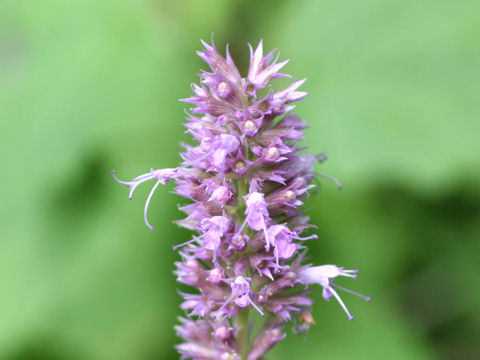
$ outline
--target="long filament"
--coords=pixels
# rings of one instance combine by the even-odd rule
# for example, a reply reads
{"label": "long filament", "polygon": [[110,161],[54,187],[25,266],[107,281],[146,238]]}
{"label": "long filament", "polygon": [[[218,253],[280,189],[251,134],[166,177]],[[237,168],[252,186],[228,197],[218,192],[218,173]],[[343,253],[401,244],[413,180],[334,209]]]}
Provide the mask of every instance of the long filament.
{"label": "long filament", "polygon": [[332,287],[328,287],[328,290],[332,293],[339,303],[346,313],[347,315],[349,320],[353,320],[355,318],[351,314],[346,306],[343,302],[340,297],[337,293]]}
{"label": "long filament", "polygon": [[152,197],[157,188],[160,183],[160,180],[158,180],[153,187],[149,194],[145,204],[144,211],[144,219],[147,226],[153,231],[154,229],[154,227],[149,223],[148,218],[148,208]]}
{"label": "long filament", "polygon": [[335,284],[336,285],[332,285],[333,287],[341,290],[351,294],[355,295],[364,299],[367,301],[370,301],[371,299],[371,297],[364,295],[348,289],[342,287]]}

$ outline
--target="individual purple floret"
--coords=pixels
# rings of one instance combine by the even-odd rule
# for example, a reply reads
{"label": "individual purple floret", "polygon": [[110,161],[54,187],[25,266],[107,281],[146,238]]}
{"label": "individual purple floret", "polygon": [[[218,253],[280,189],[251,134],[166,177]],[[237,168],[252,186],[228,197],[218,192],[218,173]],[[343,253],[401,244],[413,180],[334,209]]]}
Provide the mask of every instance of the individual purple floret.
{"label": "individual purple floret", "polygon": [[354,319],[338,294],[335,289],[337,289],[345,291],[363,298],[368,301],[371,301],[370,297],[360,294],[337,285],[333,284],[334,279],[339,276],[349,277],[356,279],[358,271],[356,270],[344,270],[343,268],[332,265],[325,265],[321,266],[311,266],[303,269],[298,272],[298,281],[306,285],[315,283],[323,286],[323,296],[328,302],[333,294],[342,307],[350,320]]}
{"label": "individual purple floret", "polygon": [[[196,233],[190,240],[178,242],[174,249],[179,249],[182,260],[176,263],[178,281],[197,289],[192,293],[182,293],[184,300],[181,306],[188,318],[182,318],[175,331],[185,341],[177,347],[182,359],[207,360],[257,360],[285,337],[284,328],[288,321],[293,320],[293,330],[303,334],[314,322],[311,312],[312,300],[308,297],[310,284],[321,284],[325,300],[335,297],[351,321],[352,316],[337,292],[341,290],[370,300],[370,298],[339,286],[333,282],[339,276],[356,278],[358,272],[331,265],[315,266],[303,265],[306,240],[315,239],[316,235],[302,236],[307,229],[313,228],[302,207],[316,175],[330,179],[341,186],[335,179],[314,172],[313,165],[326,159],[324,155],[301,154],[302,147],[296,145],[304,136],[305,125],[299,117],[290,113],[295,107],[292,103],[304,98],[307,93],[297,90],[306,80],[295,81],[285,89],[275,92],[270,85],[271,80],[289,76],[279,72],[289,61],[279,62],[275,49],[264,56],[262,41],[254,51],[250,45],[250,66],[246,77],[241,76],[227,49],[225,58],[219,54],[214,44],[202,42],[205,48],[197,54],[210,66],[210,71],[202,71],[200,85],[192,85],[194,96],[181,100],[194,105],[187,117],[186,130],[194,137],[195,145],[184,144],[183,163],[179,168],[152,170],[129,181],[121,181],[111,172],[116,181],[130,188],[129,199],[139,185],[151,180],[155,182],[145,204],[144,217],[146,225],[153,231],[147,217],[149,204],[158,186],[172,181],[176,183],[175,193],[191,200],[190,204],[180,207],[187,217],[175,223]],[[259,330],[252,334],[254,318],[263,322]]]}

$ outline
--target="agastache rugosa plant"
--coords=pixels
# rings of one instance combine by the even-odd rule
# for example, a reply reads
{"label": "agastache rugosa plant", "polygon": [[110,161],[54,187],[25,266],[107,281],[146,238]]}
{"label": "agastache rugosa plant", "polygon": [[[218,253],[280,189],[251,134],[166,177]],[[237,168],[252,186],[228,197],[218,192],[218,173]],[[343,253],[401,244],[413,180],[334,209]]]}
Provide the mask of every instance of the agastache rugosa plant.
{"label": "agastache rugosa plant", "polygon": [[[303,138],[304,123],[298,116],[290,114],[294,102],[304,98],[306,93],[298,90],[305,80],[296,81],[285,89],[277,92],[270,91],[269,82],[274,79],[289,76],[279,72],[288,61],[279,62],[274,50],[264,56],[262,41],[254,51],[250,45],[250,64],[247,77],[242,78],[227,49],[225,58],[220,55],[212,41],[212,45],[202,42],[206,49],[197,53],[211,67],[211,72],[202,71],[200,85],[193,85],[194,96],[183,100],[194,105],[187,119],[186,128],[198,143],[194,146],[184,144],[183,163],[178,168],[153,170],[128,181],[116,180],[130,188],[130,199],[138,185],[151,180],[156,181],[146,201],[144,215],[147,226],[154,230],[146,215],[153,194],[159,185],[174,181],[177,186],[174,192],[194,202],[180,208],[188,216],[177,224],[197,233],[193,238],[174,247],[180,250],[182,261],[176,263],[178,280],[199,290],[193,294],[183,293],[184,301],[181,307],[188,314],[175,329],[184,342],[176,347],[184,359],[207,360],[260,360],[267,351],[284,338],[283,328],[288,321],[293,320],[295,332],[305,332],[314,321],[310,311],[312,301],[308,296],[308,284],[320,284],[323,288],[323,297],[327,300],[334,296],[351,321],[352,316],[337,292],[341,290],[370,299],[333,283],[338,276],[356,278],[357,272],[332,265],[314,266],[303,264],[305,240],[316,238],[316,235],[302,236],[305,230],[313,227],[301,208],[315,177],[313,164],[325,159],[322,155],[301,154],[297,142]],[[264,320],[257,333],[253,334],[251,311],[258,312]]]}

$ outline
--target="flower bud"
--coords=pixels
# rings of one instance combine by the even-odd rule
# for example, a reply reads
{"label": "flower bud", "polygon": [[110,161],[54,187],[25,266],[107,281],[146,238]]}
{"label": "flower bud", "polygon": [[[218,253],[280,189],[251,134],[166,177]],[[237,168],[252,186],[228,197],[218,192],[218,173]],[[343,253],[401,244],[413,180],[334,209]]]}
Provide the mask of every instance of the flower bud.
{"label": "flower bud", "polygon": [[214,201],[222,205],[223,205],[229,201],[231,197],[232,193],[226,186],[220,186],[214,190],[211,196],[208,201]]}
{"label": "flower bud", "polygon": [[245,133],[247,137],[252,137],[257,133],[258,129],[258,127],[254,121],[250,120],[246,120],[243,124],[243,132]]}
{"label": "flower bud", "polygon": [[223,278],[223,273],[221,269],[217,268],[214,268],[206,272],[208,273],[207,280],[215,284],[217,284],[221,282]]}
{"label": "flower bud", "polygon": [[266,149],[263,156],[264,160],[268,162],[275,162],[279,159],[281,155],[279,149],[276,147],[270,147]]}
{"label": "flower bud", "polygon": [[229,86],[226,82],[220,82],[217,87],[217,91],[220,96],[224,98],[225,98],[230,94],[231,90]]}
{"label": "flower bud", "polygon": [[214,334],[215,338],[223,342],[231,337],[231,329],[228,327],[224,325],[222,325],[215,330]]}
{"label": "flower bud", "polygon": [[245,248],[248,241],[248,236],[242,233],[237,233],[233,235],[230,242],[233,248],[234,248],[237,250],[242,250]]}

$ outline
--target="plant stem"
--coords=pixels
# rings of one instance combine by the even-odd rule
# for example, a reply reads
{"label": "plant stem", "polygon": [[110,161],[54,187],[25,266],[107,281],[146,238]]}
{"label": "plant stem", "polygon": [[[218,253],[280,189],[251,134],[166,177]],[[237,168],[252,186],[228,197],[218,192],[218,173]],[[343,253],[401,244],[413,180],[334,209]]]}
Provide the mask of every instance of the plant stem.
{"label": "plant stem", "polygon": [[249,351],[249,315],[250,309],[245,309],[237,314],[234,320],[235,326],[238,330],[237,341],[239,346],[240,358],[242,360],[247,360],[248,355]]}

